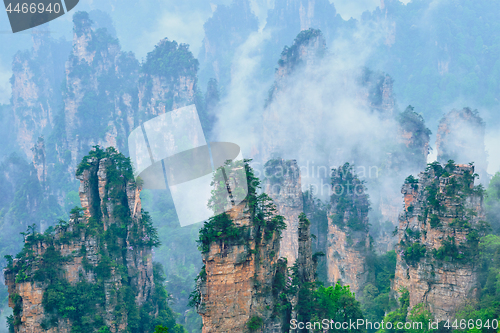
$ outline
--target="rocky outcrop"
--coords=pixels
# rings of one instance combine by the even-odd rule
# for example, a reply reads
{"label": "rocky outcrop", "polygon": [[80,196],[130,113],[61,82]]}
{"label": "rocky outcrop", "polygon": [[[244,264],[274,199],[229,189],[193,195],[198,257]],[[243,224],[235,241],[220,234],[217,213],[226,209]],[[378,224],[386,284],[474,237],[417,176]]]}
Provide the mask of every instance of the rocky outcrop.
{"label": "rocky outcrop", "polygon": [[461,110],[452,110],[443,117],[439,123],[438,131],[436,137],[437,158],[440,163],[447,163],[449,159],[459,163],[467,163],[474,162],[476,172],[480,175],[479,179],[482,184],[487,185],[489,178],[487,172],[487,155],[484,142],[485,132],[485,125],[477,110],[472,111],[469,107]]}
{"label": "rocky outcrop", "polygon": [[12,93],[12,107],[14,115],[14,127],[16,142],[30,161],[33,157],[31,150],[38,137],[51,131],[55,125],[56,110],[61,102],[59,90],[63,79],[64,67],[64,62],[70,51],[69,43],[61,41],[54,41],[45,32],[35,28],[32,35],[33,45],[31,50],[17,53],[14,58],[12,68],[13,75],[11,79]]}
{"label": "rocky outcrop", "polygon": [[46,157],[45,144],[43,136],[38,138],[36,145],[31,149],[33,153],[33,164],[36,170],[39,182],[44,183],[47,178],[47,168]]}
{"label": "rocky outcrop", "polygon": [[138,106],[141,120],[146,120],[174,109],[193,104],[196,90],[196,75],[198,68],[198,62],[188,49],[188,45],[184,44],[179,44],[166,38],[161,40],[152,52],[148,53],[146,61],[143,66],[143,74],[139,81],[139,85]]}
{"label": "rocky outcrop", "polygon": [[344,22],[337,13],[334,4],[326,0],[276,0],[273,7],[268,13],[264,30],[272,36],[264,46],[263,54],[265,54],[264,65],[266,71],[271,76],[275,67],[276,67],[275,60],[280,55],[284,45],[290,45],[299,32],[311,29],[321,30],[328,41],[332,40],[336,35],[337,30]]}
{"label": "rocky outcrop", "polygon": [[107,328],[110,332],[125,332],[130,325],[136,325],[134,317],[140,312],[150,318],[155,318],[162,309],[156,283],[153,272],[152,249],[158,242],[155,230],[152,226],[148,216],[143,213],[139,196],[141,188],[134,182],[131,166],[124,156],[111,149],[104,151],[97,148],[79,165],[80,195],[83,209],[73,209],[70,222],[59,221],[53,233],[49,230],[43,234],[36,233],[34,226],[26,235],[24,248],[9,265],[5,272],[5,279],[9,292],[9,304],[15,311],[10,323],[15,332],[72,332],[74,327],[90,331]]}
{"label": "rocky outcrop", "polygon": [[364,185],[356,176],[350,165],[347,163],[332,172],[332,186],[333,192],[330,203],[330,209],[328,213],[328,235],[326,252],[327,266],[327,278],[330,283],[340,282],[349,286],[356,295],[360,294],[369,278],[369,273],[365,260],[366,255],[370,249],[370,237],[368,233],[368,220],[369,202]]}
{"label": "rocky outcrop", "polygon": [[391,233],[399,223],[399,215],[401,208],[402,196],[399,190],[399,184],[403,181],[407,174],[416,174],[425,169],[430,148],[429,143],[431,131],[426,127],[425,122],[422,116],[416,112],[412,106],[409,106],[397,116],[397,131],[395,139],[397,143],[387,155],[384,167],[380,171],[380,181],[371,188],[378,192],[373,203],[380,214],[380,221],[381,226],[386,226],[388,221],[392,224],[392,228],[381,228],[380,232],[374,236],[374,241],[377,251],[381,253],[394,249],[398,240]]}
{"label": "rocky outcrop", "polygon": [[[276,209],[271,199],[266,194],[256,195],[256,188],[259,184],[248,164],[244,164],[247,172],[248,197],[237,206],[227,201],[227,211],[209,219],[200,230],[200,245],[204,266],[198,278],[196,292],[192,299],[203,321],[203,333],[244,332],[281,332],[282,323],[277,308],[278,302],[277,295],[285,287],[284,280],[286,273],[286,262],[279,258],[280,248],[280,234],[286,226],[282,216],[276,214]],[[277,274],[283,274],[281,286],[276,285]],[[230,171],[225,182],[227,187],[232,176]],[[213,182],[217,190],[222,182]]]}
{"label": "rocky outcrop", "polygon": [[264,192],[268,194],[273,200],[276,205],[278,213],[285,218],[286,228],[282,233],[282,237],[280,243],[280,251],[279,256],[286,258],[289,266],[293,266],[299,254],[299,241],[298,237],[299,221],[299,215],[304,211],[303,204],[303,196],[301,186],[300,172],[296,160],[270,160],[264,166],[266,180],[264,186]]}
{"label": "rocky outcrop", "polygon": [[200,288],[201,302],[198,311],[203,318],[203,333],[216,332],[248,332],[247,323],[254,317],[261,318],[263,327],[267,333],[275,324],[271,318],[271,314],[274,307],[274,300],[271,292],[279,250],[279,236],[274,233],[270,239],[263,238],[260,229],[255,224],[246,201],[231,209],[228,214],[231,220],[239,227],[247,227],[248,243],[237,245],[222,241],[212,243],[209,251],[203,254],[204,270]]}
{"label": "rocky outcrop", "polygon": [[[296,38],[292,46],[284,48],[278,63],[279,65],[275,73],[275,82],[270,90],[263,116],[263,130],[260,151],[260,157],[263,161],[267,161],[276,156],[284,157],[290,155],[295,157],[300,150],[302,145],[311,145],[314,139],[312,131],[297,131],[296,127],[292,130],[287,130],[291,125],[286,123],[285,118],[290,117],[290,113],[284,114],[288,102],[287,98],[288,90],[295,83],[290,76],[300,68],[317,63],[326,50],[326,43],[320,30],[309,29],[301,32]],[[300,104],[294,105],[294,107],[304,112],[293,112],[301,117],[295,120],[293,124],[309,124],[314,127],[307,111],[307,106],[301,100]],[[300,144],[296,141],[282,134],[284,133],[299,135],[297,132],[301,132]],[[294,141],[294,156],[285,150]]]}
{"label": "rocky outcrop", "polygon": [[313,283],[316,279],[316,272],[317,264],[313,257],[312,248],[312,239],[310,229],[311,223],[303,212],[299,215],[298,238],[299,248],[297,260],[297,274],[299,279],[301,283]]}
{"label": "rocky outcrop", "polygon": [[478,241],[484,226],[482,221],[484,217],[482,202],[482,189],[474,187],[474,167],[469,165],[456,165],[449,163],[443,167],[437,162],[430,165],[426,171],[419,174],[419,179],[409,176],[402,188],[405,210],[401,213],[398,233],[397,262],[396,271],[392,289],[399,293],[403,288],[409,291],[411,308],[420,302],[425,304],[437,320],[452,319],[456,309],[461,303],[475,294],[478,281],[476,258],[478,254]]}
{"label": "rocky outcrop", "polygon": [[65,76],[65,86],[63,91],[64,101],[64,137],[56,146],[61,161],[65,156],[61,153],[67,150],[71,152],[71,160],[64,163],[69,163],[70,173],[74,173],[77,162],[92,146],[97,145],[105,147],[113,146],[120,150],[125,149],[127,136],[136,124],[137,100],[137,84],[139,73],[139,64],[132,53],[121,52],[118,40],[109,35],[106,29],[92,29],[93,23],[86,12],[79,12],[74,15],[73,44],[72,51],[66,64]]}
{"label": "rocky outcrop", "polygon": [[200,66],[199,79],[202,86],[206,85],[210,78],[216,79],[223,94],[226,93],[231,80],[232,59],[234,58],[237,48],[243,44],[253,32],[257,32],[258,28],[258,20],[252,11],[249,0],[235,0],[229,5],[218,5],[213,13],[212,17],[208,19],[204,25],[205,34],[198,58],[200,62]]}

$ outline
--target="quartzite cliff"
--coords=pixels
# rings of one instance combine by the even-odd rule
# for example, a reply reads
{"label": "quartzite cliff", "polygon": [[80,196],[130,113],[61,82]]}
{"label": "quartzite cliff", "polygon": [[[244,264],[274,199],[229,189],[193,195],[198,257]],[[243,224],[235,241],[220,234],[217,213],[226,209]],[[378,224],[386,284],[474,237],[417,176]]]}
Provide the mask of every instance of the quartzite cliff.
{"label": "quartzite cliff", "polygon": [[408,177],[402,188],[405,204],[405,210],[400,216],[398,235],[397,262],[393,290],[399,292],[407,288],[410,296],[410,308],[419,303],[424,303],[438,320],[452,319],[458,306],[467,299],[474,296],[478,283],[477,266],[478,244],[479,238],[484,228],[484,219],[482,189],[474,186],[474,167],[469,165],[456,165],[451,162],[443,166],[436,162],[430,165],[425,172],[420,173],[418,178]]}
{"label": "quartzite cliff", "polygon": [[156,233],[147,214],[142,211],[139,195],[141,188],[134,182],[130,164],[126,158],[112,149],[104,151],[97,148],[80,164],[77,175],[80,180],[80,197],[83,209],[74,209],[69,222],[60,221],[53,230],[49,230],[43,234],[37,233],[34,226],[26,235],[24,249],[10,263],[5,272],[5,278],[9,291],[9,305],[15,310],[10,322],[15,332],[72,332],[76,330],[91,331],[105,328],[110,332],[126,332],[133,328],[143,332],[150,332],[155,318],[164,318],[166,309],[165,295],[152,262],[152,247],[158,243]]}

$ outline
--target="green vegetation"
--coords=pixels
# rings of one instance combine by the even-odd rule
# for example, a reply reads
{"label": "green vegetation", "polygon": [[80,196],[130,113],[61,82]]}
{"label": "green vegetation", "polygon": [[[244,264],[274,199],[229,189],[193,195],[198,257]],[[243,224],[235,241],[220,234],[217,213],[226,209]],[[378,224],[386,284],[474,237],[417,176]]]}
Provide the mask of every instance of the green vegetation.
{"label": "green vegetation", "polygon": [[160,76],[172,80],[178,80],[182,76],[187,76],[194,77],[198,70],[198,60],[195,59],[190,51],[187,44],[179,44],[175,41],[170,41],[165,39],[155,46],[155,49],[147,54],[146,62],[142,66],[142,71],[147,74]]}
{"label": "green vegetation", "polygon": [[[395,307],[395,301],[391,296],[391,279],[394,278],[396,266],[396,255],[395,251],[390,251],[382,255],[377,255],[371,251],[366,257],[366,264],[372,275],[372,276],[368,283],[363,287],[362,295],[359,299],[364,317],[367,321],[375,322],[379,322],[383,319],[385,314]],[[375,330],[368,330],[368,332],[372,332]]]}
{"label": "green vegetation", "polygon": [[[316,38],[322,38],[323,36],[321,30],[311,28],[307,30],[302,30],[297,36],[294,41],[291,47],[285,46],[281,54],[282,59],[278,61],[279,66],[284,66],[285,62],[292,68],[299,64],[300,55],[299,51],[302,46],[308,46],[309,42]],[[322,55],[324,50],[318,49],[318,56]]]}
{"label": "green vegetation", "polygon": [[[311,313],[312,313],[311,321],[320,321],[325,318],[333,319],[336,322],[345,322],[356,321],[359,319],[363,319],[363,315],[360,306],[359,302],[355,300],[354,294],[350,290],[349,286],[341,286],[338,282],[335,286],[325,287],[321,286],[313,293]],[[344,330],[329,330],[332,332],[363,332],[365,329],[352,329]]]}
{"label": "green vegetation", "polygon": [[[489,321],[496,319],[500,321],[500,237],[496,235],[491,234],[481,238],[479,247],[480,255],[479,259],[480,271],[480,286],[477,298],[471,299],[462,304],[457,312],[456,316],[459,320],[464,319],[468,322],[471,318],[474,322],[481,320],[483,324]],[[486,333],[495,333],[498,331],[490,327],[483,327],[481,332]]]}
{"label": "green vegetation", "polygon": [[[440,261],[456,261],[467,262],[477,255],[477,250],[479,239],[488,230],[487,222],[482,221],[472,226],[471,221],[478,215],[475,210],[466,207],[466,201],[468,197],[473,196],[483,197],[484,189],[480,185],[473,187],[474,179],[478,176],[466,170],[461,174],[456,173],[457,166],[453,160],[449,160],[447,164],[443,166],[437,162],[429,163],[426,169],[430,182],[425,188],[424,192],[425,198],[422,207],[423,214],[417,218],[425,224],[429,222],[430,228],[443,228],[442,217],[446,212],[446,207],[442,204],[448,198],[452,201],[455,217],[447,226],[459,231],[467,231],[467,236],[464,240],[453,237],[443,240],[442,245],[439,249],[433,249],[432,253],[427,253],[424,245],[420,243],[421,234],[420,230],[407,229],[400,243],[402,247],[401,255],[409,265],[414,266],[425,256],[431,254],[434,259]],[[410,175],[405,182],[409,184],[418,184],[419,181]],[[407,213],[410,217],[413,213],[413,206],[408,206]],[[444,180],[444,192],[439,188]]]}
{"label": "green vegetation", "polygon": [[[277,214],[276,208],[272,200],[268,195],[264,193],[257,195],[257,188],[260,187],[260,180],[256,178],[252,169],[249,164],[250,160],[245,160],[243,163],[245,168],[247,180],[248,192],[246,199],[253,224],[261,229],[266,240],[270,240],[275,232],[280,237],[281,231],[285,229],[286,225],[282,216]],[[200,250],[204,253],[208,252],[210,248],[210,244],[215,241],[244,242],[248,239],[247,234],[248,229],[244,226],[240,227],[235,226],[228,213],[224,212],[209,219],[200,230],[198,243]],[[212,197],[209,202],[209,207],[215,211],[219,211],[228,205],[230,201],[226,192],[226,183],[222,175],[221,168],[214,174]],[[238,168],[238,163],[226,163],[226,169]],[[261,237],[260,231],[257,237]]]}
{"label": "green vegetation", "polygon": [[497,172],[493,177],[490,182],[487,191],[486,189],[485,205],[487,221],[492,228],[495,234],[500,234],[500,172]]}
{"label": "green vegetation", "polygon": [[[410,303],[409,294],[408,290],[402,290],[399,300],[399,308],[387,314],[384,318],[385,323],[391,322],[393,329],[387,329],[387,328],[378,330],[377,333],[428,333],[435,332],[431,329],[429,329],[429,322],[434,319],[428,309],[425,308],[424,304],[418,304],[411,309],[408,314],[408,310]],[[401,328],[403,329],[398,329],[396,325],[398,323],[407,323],[405,322],[418,323],[422,323],[421,327],[412,325],[410,329]]]}
{"label": "green vegetation", "polygon": [[252,332],[256,331],[262,327],[263,323],[264,323],[262,318],[258,316],[253,316],[248,320],[247,325],[248,329]]}
{"label": "green vegetation", "polygon": [[418,242],[413,242],[415,243],[410,243],[410,245],[404,247],[404,251],[402,255],[407,263],[410,265],[415,266],[420,260],[420,259],[424,257],[426,252],[426,246]]}
{"label": "green vegetation", "polygon": [[[335,212],[331,217],[332,223],[344,230],[355,231],[368,231],[367,215],[370,208],[365,186],[363,181],[359,180],[355,174],[352,167],[349,163],[345,163],[344,165],[332,170],[332,174],[331,181],[333,193],[331,197],[330,203]],[[344,220],[347,215],[349,217],[347,221]]]}
{"label": "green vegetation", "polygon": [[[105,188],[105,193],[112,204],[101,210],[98,206],[91,210],[91,216],[87,218],[83,213],[83,209],[76,207],[71,211],[70,223],[60,219],[55,228],[51,227],[43,234],[36,232],[36,225],[31,225],[23,235],[25,239],[24,249],[17,254],[15,262],[11,256],[6,257],[8,271],[15,276],[16,283],[29,282],[43,282],[44,288],[42,303],[46,315],[41,327],[46,330],[57,326],[60,319],[69,319],[71,324],[71,332],[111,332],[104,319],[105,312],[110,312],[118,321],[125,317],[128,325],[125,332],[134,333],[149,333],[154,331],[155,327],[162,325],[175,333],[185,333],[184,328],[175,323],[176,315],[167,304],[169,297],[165,289],[165,278],[161,264],[153,264],[153,274],[154,288],[141,305],[136,304],[137,285],[131,277],[129,267],[125,266],[130,257],[159,245],[158,235],[148,214],[143,211],[141,218],[137,219],[131,217],[128,207],[126,188],[133,180],[132,170],[129,160],[112,148],[103,150],[96,146],[92,152],[84,158],[78,169],[80,173],[91,169],[90,182],[91,188],[97,185],[97,166],[106,158],[105,171],[108,182]],[[63,265],[74,263],[76,257],[82,258],[82,264],[85,274],[81,271],[78,280],[71,282],[66,279]],[[84,245],[78,250],[70,254],[63,256],[59,250],[63,244],[78,244],[82,239],[93,240],[96,245],[92,249],[93,253]],[[18,325],[19,310],[8,320],[12,327]],[[111,278],[118,279],[119,283],[109,285]],[[35,250],[39,248],[45,249],[40,256]],[[113,223],[109,223],[109,216],[113,216]],[[108,223],[108,228],[104,231],[104,223]],[[113,212],[106,212],[112,206]],[[90,274],[94,279],[86,278]]]}

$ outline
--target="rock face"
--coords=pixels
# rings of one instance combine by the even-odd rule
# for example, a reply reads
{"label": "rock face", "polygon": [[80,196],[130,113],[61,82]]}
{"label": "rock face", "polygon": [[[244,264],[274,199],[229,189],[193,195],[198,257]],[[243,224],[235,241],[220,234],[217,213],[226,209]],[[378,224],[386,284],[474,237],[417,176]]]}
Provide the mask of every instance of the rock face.
{"label": "rock face", "polygon": [[[77,12],[73,18],[73,44],[56,43],[42,34],[34,34],[33,41],[34,46],[31,51],[17,54],[13,63],[12,91],[16,141],[31,161],[34,156],[31,148],[37,144],[37,139],[42,136],[46,137],[48,175],[63,165],[66,172],[70,183],[78,162],[95,144],[104,147],[112,146],[121,151],[126,151],[128,136],[133,129],[153,117],[177,108],[195,103],[197,61],[185,45],[163,39],[148,56],[142,67],[133,53],[122,51],[118,40],[104,28],[97,28],[87,12]],[[200,112],[205,108],[200,98]]]}
{"label": "rock face", "polygon": [[[200,230],[200,243],[204,266],[197,280],[196,296],[192,298],[203,321],[203,333],[244,332],[258,331],[263,332],[281,332],[282,323],[277,306],[279,302],[277,295],[285,288],[286,264],[283,259],[279,259],[281,231],[286,227],[282,216],[276,214],[276,209],[271,199],[266,194],[256,195],[256,188],[259,182],[249,165],[245,164],[247,175],[248,197],[238,205],[233,205],[229,199],[226,207],[230,210],[209,219]],[[226,180],[214,182],[216,192],[225,181],[227,187],[232,181],[231,171]],[[276,281],[277,274],[281,274],[283,280],[280,287]]]}
{"label": "rock face", "polygon": [[477,110],[472,111],[469,107],[461,110],[452,110],[442,118],[439,124],[436,140],[436,147],[438,155],[438,161],[445,164],[449,160],[453,160],[457,163],[467,163],[474,162],[476,171],[480,175],[479,180],[486,186],[488,182],[487,167],[487,155],[484,142],[485,130],[485,125]]}
{"label": "rock face", "polygon": [[221,240],[212,243],[208,252],[203,253],[204,270],[200,285],[201,302],[198,311],[203,318],[203,333],[216,332],[248,332],[247,324],[253,316],[263,319],[264,332],[273,332],[273,328],[276,324],[271,317],[275,302],[271,292],[279,251],[279,235],[274,232],[268,240],[262,233],[259,227],[255,225],[247,202],[242,202],[227,213],[236,226],[248,228],[245,236],[249,238],[247,244],[234,244]]}
{"label": "rock face", "polygon": [[33,164],[36,170],[39,182],[44,183],[47,177],[47,167],[46,158],[45,143],[43,137],[39,137],[36,145],[32,148],[33,156]]}
{"label": "rock face", "polygon": [[311,224],[304,213],[299,214],[298,240],[299,248],[297,262],[297,274],[299,279],[301,283],[313,283],[316,279],[316,269],[317,267],[316,262],[313,258],[312,247],[312,241],[310,229]]}
{"label": "rock face", "polygon": [[280,54],[284,45],[290,45],[299,32],[311,29],[318,29],[322,31],[327,39],[330,40],[335,36],[338,28],[343,25],[343,21],[337,13],[333,4],[327,0],[276,0],[273,8],[269,10],[264,31],[269,33],[271,37],[264,47],[265,60],[265,71],[272,75],[275,66],[275,60]]}
{"label": "rock face", "polygon": [[238,47],[246,41],[250,34],[258,31],[258,20],[252,11],[249,0],[237,0],[232,2],[229,6],[222,5],[218,5],[212,16],[204,25],[205,34],[198,58],[200,61],[200,66],[199,79],[202,86],[206,84],[210,78],[216,79],[222,92],[225,93],[231,80],[231,74],[232,60]]}
{"label": "rock face", "polygon": [[[9,306],[13,307],[14,313],[11,324],[15,332],[72,332],[72,328],[78,327],[87,331],[107,327],[110,332],[127,332],[135,315],[142,311],[150,318],[155,318],[162,309],[158,302],[158,295],[153,272],[152,247],[157,244],[156,234],[147,215],[143,215],[139,195],[141,188],[134,183],[130,165],[122,155],[108,149],[107,151],[97,150],[83,161],[78,171],[80,182],[80,196],[83,209],[73,211],[69,223],[60,220],[53,233],[38,234],[33,230],[26,237],[24,249],[9,265],[5,272],[5,279],[9,294]],[[90,299],[84,298],[86,293]]]}
{"label": "rock face", "polygon": [[401,288],[406,288],[410,295],[410,308],[421,302],[427,305],[437,320],[451,319],[460,304],[474,295],[478,279],[475,259],[478,254],[478,241],[481,233],[484,216],[482,204],[482,190],[474,187],[474,166],[448,164],[444,167],[435,162],[424,172],[420,173],[418,179],[409,176],[402,188],[406,210],[401,214],[398,233],[397,262],[395,277],[392,288],[395,292],[400,292]]}
{"label": "rock face", "polygon": [[179,44],[166,38],[161,40],[152,52],[148,53],[146,61],[143,67],[143,76],[139,79],[138,107],[141,120],[146,120],[174,109],[193,104],[195,100],[196,82],[196,75],[198,68],[198,62],[188,49],[188,45],[184,44]]}
{"label": "rock face", "polygon": [[33,156],[31,149],[39,136],[50,132],[55,125],[56,110],[61,102],[59,88],[63,80],[64,62],[70,51],[70,43],[54,41],[39,29],[35,29],[32,34],[33,46],[32,51],[18,52],[15,56],[13,62],[13,74],[11,79],[12,91],[12,105],[14,116],[14,123],[16,142],[30,161]]}
{"label": "rock face", "polygon": [[417,174],[426,168],[429,151],[429,143],[431,131],[426,126],[423,117],[415,111],[413,107],[409,106],[403,112],[398,115],[397,120],[398,128],[397,135],[395,139],[398,143],[393,151],[387,156],[387,160],[384,168],[381,172],[381,179],[376,186],[379,193],[377,202],[373,203],[378,209],[381,215],[381,224],[391,223],[392,227],[383,229],[378,235],[374,235],[375,248],[381,253],[394,249],[397,242],[396,238],[392,236],[392,232],[399,223],[399,214],[401,209],[402,195],[398,189],[399,185],[408,174]]}
{"label": "rock face", "polygon": [[370,238],[368,232],[368,215],[369,207],[368,196],[365,192],[365,188],[362,182],[355,175],[350,165],[347,163],[332,172],[332,185],[333,193],[331,197],[331,205],[328,214],[328,235],[326,252],[328,281],[332,283],[339,281],[350,286],[352,291],[358,295],[363,289],[364,285],[368,280],[369,276],[365,260],[366,254],[370,248]]}
{"label": "rock face", "polygon": [[303,202],[303,196],[301,186],[300,172],[296,160],[271,160],[265,164],[265,172],[266,180],[264,186],[264,192],[268,194],[273,200],[276,205],[278,213],[285,218],[285,222],[288,227],[283,231],[280,246],[280,251],[279,256],[286,258],[289,266],[293,266],[297,258],[299,251],[299,241],[298,237],[299,219],[299,215],[304,211]]}
{"label": "rock face", "polygon": [[[279,61],[279,66],[275,73],[275,81],[270,91],[263,117],[263,137],[260,157],[263,161],[267,161],[276,156],[284,157],[285,155],[297,156],[297,151],[300,151],[300,144],[297,148],[294,155],[285,150],[285,146],[292,142],[285,142],[283,132],[290,134],[296,130],[290,131],[287,129],[290,125],[283,125],[284,118],[291,116],[282,112],[286,108],[288,88],[294,84],[290,76],[299,68],[316,63],[326,49],[326,44],[321,32],[322,31],[311,29],[302,32],[298,35],[291,47],[284,48]],[[304,111],[298,115],[303,119],[296,119],[293,123],[306,124],[312,123],[307,111],[307,105],[302,104],[294,106]],[[301,137],[301,143],[304,145],[310,145],[313,140],[311,131],[300,131],[302,135],[307,137]],[[288,140],[293,141],[297,144],[299,142],[289,138]]]}
{"label": "rock face", "polygon": [[[287,266],[287,258],[280,258],[280,239],[286,227],[283,216],[277,215],[278,211],[271,198],[265,192],[257,196],[256,191],[259,182],[249,165],[245,164],[249,189],[247,199],[224,213],[209,219],[200,231],[199,243],[201,248],[204,266],[197,280],[197,287],[191,298],[203,320],[203,333],[255,332],[276,333],[283,332],[289,325],[290,319],[297,318],[298,312],[305,309],[300,309],[301,297],[308,297],[306,293],[299,291],[312,292],[315,286],[317,262],[312,252],[311,224],[304,213],[299,214],[294,238],[297,245],[297,253],[293,269]],[[274,161],[273,167],[283,165],[289,168],[294,165],[293,161]],[[224,182],[214,181],[215,193]],[[226,185],[232,182],[230,173],[225,181]],[[281,182],[281,185],[293,183]],[[292,180],[289,175],[285,179]]]}
{"label": "rock face", "polygon": [[72,51],[66,64],[65,77],[65,87],[63,91],[64,105],[64,140],[56,145],[58,151],[70,150],[71,154],[70,167],[70,172],[73,173],[78,160],[94,145],[99,145],[105,147],[113,146],[121,150],[125,148],[128,135],[135,125],[135,112],[137,112],[137,82],[139,74],[139,64],[132,53],[121,52],[118,40],[114,38],[104,29],[92,29],[93,23],[86,12],[77,12],[73,18],[74,25],[73,44]]}

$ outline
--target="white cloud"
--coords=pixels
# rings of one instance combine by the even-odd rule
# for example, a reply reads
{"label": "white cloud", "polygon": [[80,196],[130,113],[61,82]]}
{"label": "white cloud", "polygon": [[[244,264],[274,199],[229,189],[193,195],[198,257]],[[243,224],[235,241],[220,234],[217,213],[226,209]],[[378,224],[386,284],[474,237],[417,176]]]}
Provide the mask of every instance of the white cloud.
{"label": "white cloud", "polygon": [[491,129],[486,131],[485,139],[485,143],[486,149],[489,155],[488,160],[488,170],[487,168],[488,173],[493,175],[497,172],[500,172],[500,153],[499,155],[500,147],[500,133],[496,130]]}
{"label": "white cloud", "polygon": [[8,104],[11,94],[11,85],[9,81],[9,80],[12,75],[12,70],[4,65],[8,63],[1,60],[0,61],[0,103],[4,104]]}

